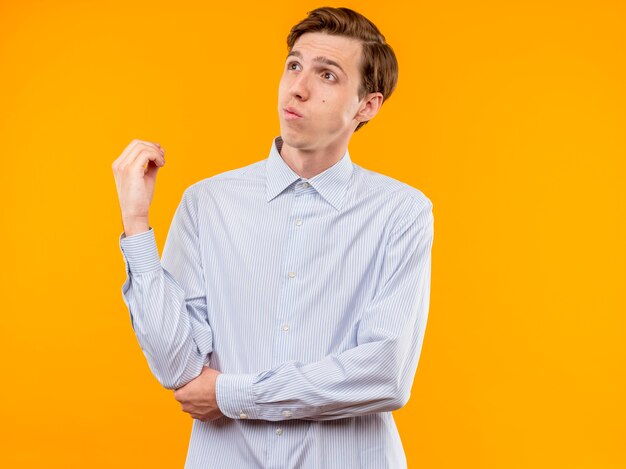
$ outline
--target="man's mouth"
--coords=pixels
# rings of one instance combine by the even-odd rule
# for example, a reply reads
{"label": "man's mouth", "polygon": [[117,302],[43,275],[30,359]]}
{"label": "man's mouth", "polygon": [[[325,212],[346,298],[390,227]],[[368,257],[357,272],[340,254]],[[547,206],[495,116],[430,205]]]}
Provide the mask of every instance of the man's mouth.
{"label": "man's mouth", "polygon": [[287,107],[285,108],[284,109],[284,114],[287,119],[293,120],[302,118],[302,115],[293,108],[291,107]]}

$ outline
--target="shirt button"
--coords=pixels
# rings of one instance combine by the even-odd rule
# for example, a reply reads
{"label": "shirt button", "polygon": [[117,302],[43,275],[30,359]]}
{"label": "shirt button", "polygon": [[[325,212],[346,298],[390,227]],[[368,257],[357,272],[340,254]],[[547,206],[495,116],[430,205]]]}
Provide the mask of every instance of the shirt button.
{"label": "shirt button", "polygon": [[294,272],[289,272],[289,274],[288,274],[290,278],[294,278],[296,275],[296,273]]}
{"label": "shirt button", "polygon": [[289,330],[289,325],[287,324],[283,324],[282,326],[282,330],[286,332],[287,331]]}
{"label": "shirt button", "polygon": [[283,433],[283,432],[282,428],[278,427],[277,429],[276,427],[275,433],[278,435],[282,435]]}
{"label": "shirt button", "polygon": [[297,219],[295,223],[298,226],[302,225],[302,221],[301,219]]}
{"label": "shirt button", "polygon": [[241,411],[239,415],[240,418],[242,419],[246,419],[248,417],[247,414],[242,411]]}
{"label": "shirt button", "polygon": [[306,182],[303,182],[302,185],[302,187],[307,188],[310,186],[310,183]]}
{"label": "shirt button", "polygon": [[292,416],[292,412],[288,410],[284,410],[283,412],[282,410],[282,415],[285,417],[290,417]]}

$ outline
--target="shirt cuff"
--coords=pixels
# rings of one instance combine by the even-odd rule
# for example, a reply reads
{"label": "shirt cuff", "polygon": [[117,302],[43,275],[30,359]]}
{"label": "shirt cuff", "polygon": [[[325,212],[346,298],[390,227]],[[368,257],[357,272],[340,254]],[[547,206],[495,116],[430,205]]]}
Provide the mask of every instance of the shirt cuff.
{"label": "shirt cuff", "polygon": [[127,237],[124,232],[120,235],[119,242],[120,249],[124,257],[127,272],[138,273],[142,273],[152,271],[161,268],[161,264],[158,249],[154,235],[154,231],[151,226],[148,231],[132,235]]}
{"label": "shirt cuff", "polygon": [[217,404],[222,413],[226,416],[233,419],[257,419],[258,415],[254,402],[252,386],[256,374],[232,374],[220,373],[216,379],[216,398]]}

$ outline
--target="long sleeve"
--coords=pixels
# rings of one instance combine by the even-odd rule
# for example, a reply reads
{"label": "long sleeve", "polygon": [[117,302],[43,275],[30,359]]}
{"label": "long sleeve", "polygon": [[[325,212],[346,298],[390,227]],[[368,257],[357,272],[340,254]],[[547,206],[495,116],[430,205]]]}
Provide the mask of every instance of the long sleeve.
{"label": "long sleeve", "polygon": [[127,237],[123,232],[120,236],[120,248],[124,256],[127,275],[122,291],[124,301],[129,311],[133,329],[152,373],[166,389],[175,389],[181,387],[199,375],[213,348],[213,334],[207,319],[207,307],[196,223],[196,208],[191,194],[187,188],[174,215],[164,247],[162,259],[160,260],[152,226],[148,231]]}
{"label": "long sleeve", "polygon": [[288,361],[264,372],[247,374],[219,374],[216,383],[217,402],[222,412],[230,418],[245,418],[275,421],[287,419],[330,420],[398,409],[408,402],[422,346],[429,308],[432,246],[434,231],[432,204],[429,200],[425,203],[417,204],[394,227],[386,245],[380,281],[372,299],[363,313],[358,328],[356,347],[311,363]]}

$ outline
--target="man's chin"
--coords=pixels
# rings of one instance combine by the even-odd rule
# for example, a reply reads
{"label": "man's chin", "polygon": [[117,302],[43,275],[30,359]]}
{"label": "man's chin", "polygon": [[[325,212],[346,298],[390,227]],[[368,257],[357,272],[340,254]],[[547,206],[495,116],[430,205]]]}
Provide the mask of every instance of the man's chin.
{"label": "man's chin", "polygon": [[308,137],[309,136],[301,132],[295,131],[292,129],[285,129],[284,126],[281,130],[281,137],[284,143],[290,147],[295,148],[303,149],[309,146],[310,142]]}

